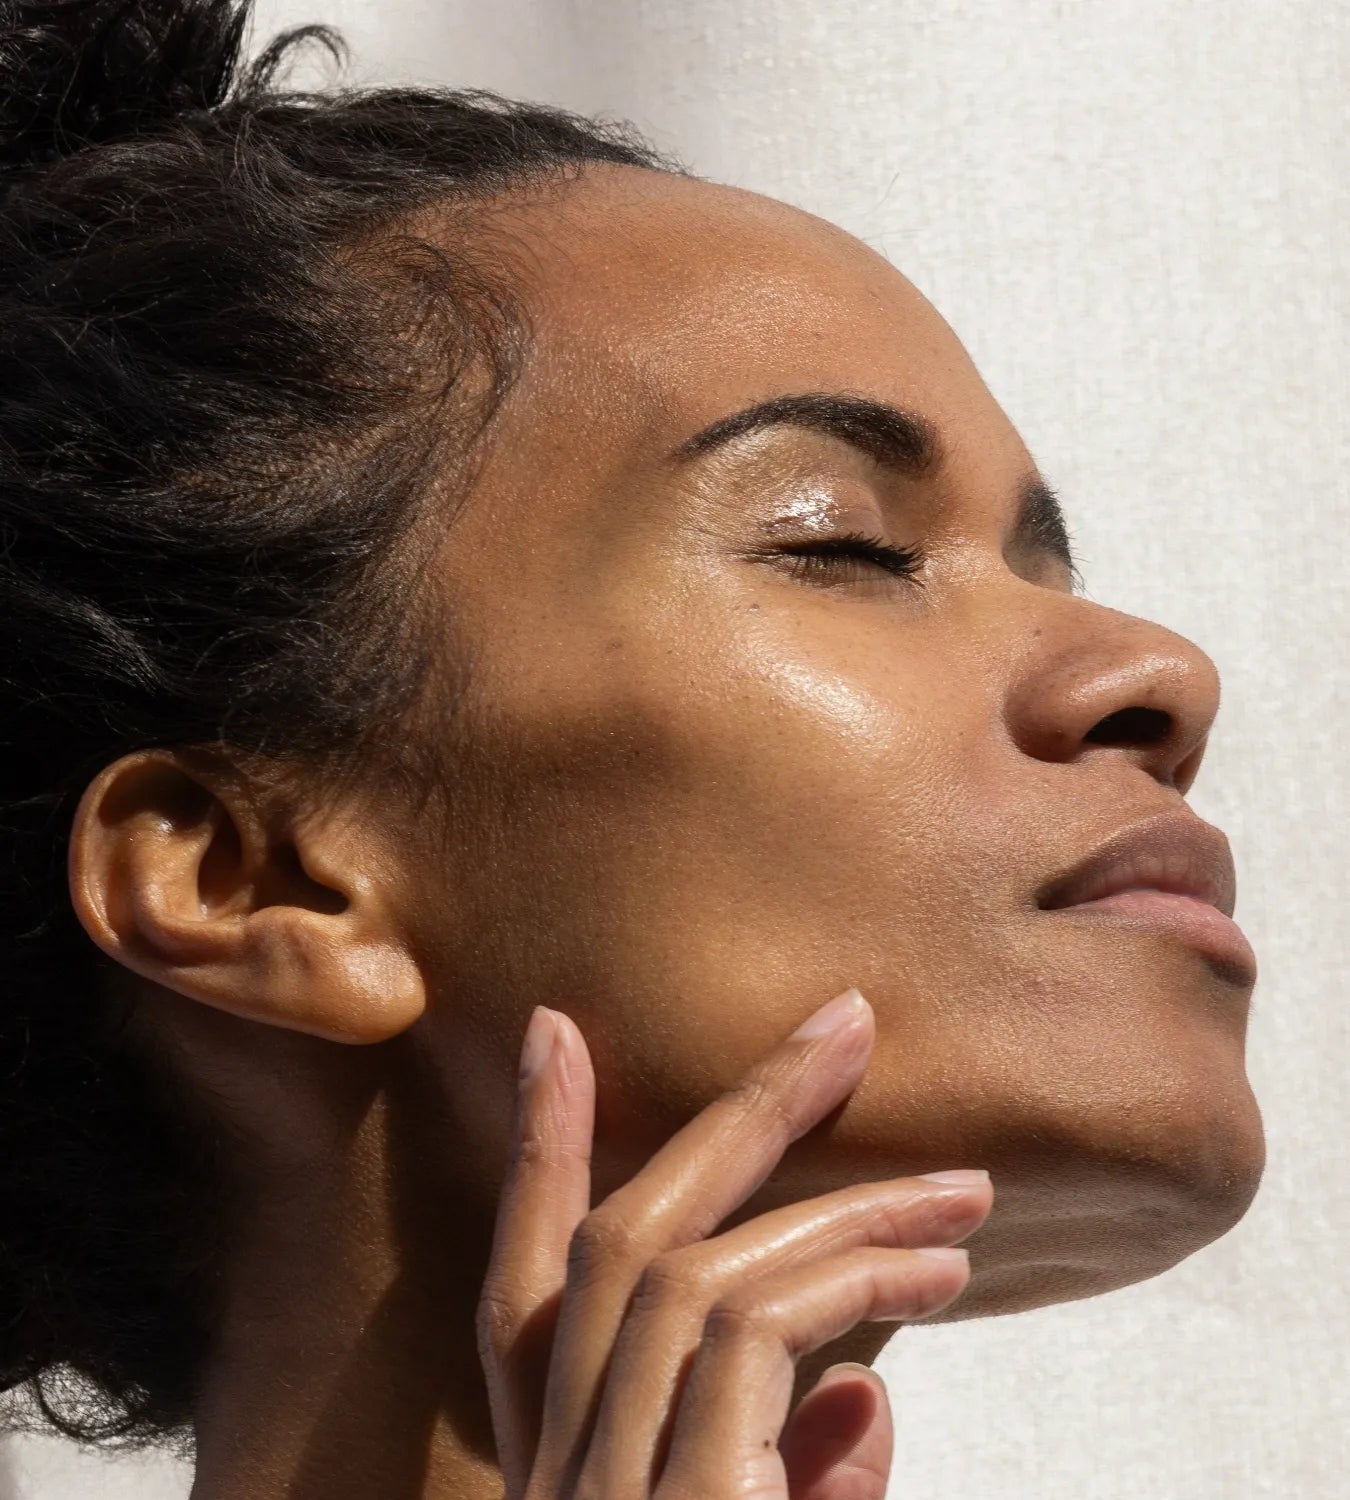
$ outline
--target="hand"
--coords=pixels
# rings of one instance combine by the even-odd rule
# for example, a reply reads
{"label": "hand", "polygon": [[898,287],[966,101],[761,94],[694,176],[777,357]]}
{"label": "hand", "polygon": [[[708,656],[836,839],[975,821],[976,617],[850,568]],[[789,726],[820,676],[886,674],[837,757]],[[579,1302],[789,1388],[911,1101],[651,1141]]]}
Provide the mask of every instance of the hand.
{"label": "hand", "polygon": [[[539,1007],[531,1025],[556,1030],[554,1049],[520,1097],[512,1157],[501,1194],[491,1257],[478,1308],[477,1332],[507,1500],[883,1500],[893,1454],[889,1410],[874,1376],[827,1373],[788,1418],[797,1360],[865,1320],[913,1320],[946,1307],[964,1290],[970,1275],[965,1251],[937,1259],[918,1247],[950,1246],[985,1221],[994,1197],[988,1179],[964,1186],[912,1177],[860,1184],[763,1214],[710,1239],[711,1232],[765,1181],[786,1149],[858,1086],[876,1036],[871,1008],[862,999],[842,1028],[807,1039],[794,1034],[677,1133],[628,1182],[590,1210],[595,1081],[586,1043],[570,1017]],[[855,1438],[840,1451],[840,1425]]]}

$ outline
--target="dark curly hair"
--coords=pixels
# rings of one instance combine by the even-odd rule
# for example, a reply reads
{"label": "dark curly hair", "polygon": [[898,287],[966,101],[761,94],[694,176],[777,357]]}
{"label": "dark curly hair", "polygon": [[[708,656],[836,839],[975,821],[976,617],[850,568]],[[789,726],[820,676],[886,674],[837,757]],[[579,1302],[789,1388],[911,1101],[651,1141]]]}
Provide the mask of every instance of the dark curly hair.
{"label": "dark curly hair", "polygon": [[[0,0],[0,956],[0,1377],[10,1426],[48,1426],[86,1441],[183,1444],[211,1337],[228,1215],[220,1128],[126,1042],[131,1002],[73,913],[64,864],[74,808],[93,774],[124,753],[149,746],[226,746],[246,757],[294,757],[335,777],[382,762],[432,660],[415,542],[419,513],[464,499],[475,453],[528,348],[528,320],[507,247],[474,212],[506,192],[563,182],[598,161],[694,176],[628,125],[465,88],[282,90],[274,79],[297,45],[313,39],[344,64],[344,39],[328,26],[293,27],[240,67],[250,0]],[[421,209],[439,210],[436,245],[411,232]]]}

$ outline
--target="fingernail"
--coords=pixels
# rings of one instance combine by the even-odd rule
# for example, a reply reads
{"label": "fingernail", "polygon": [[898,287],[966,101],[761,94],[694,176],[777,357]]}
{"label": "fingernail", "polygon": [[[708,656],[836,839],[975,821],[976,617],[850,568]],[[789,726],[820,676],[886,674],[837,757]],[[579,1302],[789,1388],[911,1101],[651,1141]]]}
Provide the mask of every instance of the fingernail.
{"label": "fingernail", "polygon": [[791,1039],[811,1039],[842,1029],[862,1015],[865,1002],[861,992],[851,987],[818,1010],[792,1034]]}
{"label": "fingernail", "polygon": [[987,1182],[991,1179],[987,1169],[953,1169],[923,1174],[919,1174],[922,1180],[966,1185]]}
{"label": "fingernail", "polygon": [[916,1253],[938,1259],[945,1260],[968,1260],[969,1253],[966,1249],[959,1247],[925,1247],[916,1249]]}
{"label": "fingernail", "polygon": [[526,1031],[521,1053],[518,1078],[520,1087],[523,1091],[539,1076],[552,1053],[556,1037],[556,1026],[553,1012],[544,1006],[536,1006]]}
{"label": "fingernail", "polygon": [[880,1384],[884,1387],[885,1383],[875,1370],[859,1362],[844,1362],[830,1367],[817,1383],[816,1389],[839,1380],[852,1376],[863,1376],[874,1384]]}

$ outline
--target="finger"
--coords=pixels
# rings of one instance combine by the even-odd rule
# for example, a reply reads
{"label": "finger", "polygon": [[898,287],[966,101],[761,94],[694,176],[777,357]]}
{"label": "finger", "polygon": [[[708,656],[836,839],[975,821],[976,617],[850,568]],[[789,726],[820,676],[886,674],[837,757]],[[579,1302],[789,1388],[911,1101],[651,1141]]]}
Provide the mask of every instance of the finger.
{"label": "finger", "polygon": [[661,1251],[703,1239],[767,1179],[787,1146],[816,1124],[854,1088],[864,1072],[875,1033],[872,1010],[860,994],[854,1003],[841,1007],[843,1025],[822,1035],[792,1036],[667,1141],[637,1173],[591,1212],[577,1229],[568,1262],[567,1283],[550,1362],[537,1474],[562,1491],[574,1480],[586,1455],[586,1441],[600,1402],[604,1376],[628,1301],[645,1265]]}
{"label": "finger", "polygon": [[963,1251],[890,1250],[865,1247],[847,1251],[825,1265],[797,1267],[754,1283],[721,1300],[709,1313],[702,1342],[682,1396],[665,1469],[655,1490],[656,1500],[728,1500],[749,1493],[786,1494],[787,1474],[778,1446],[791,1400],[797,1359],[867,1320],[911,1320],[928,1315],[953,1301],[966,1287],[970,1271]]}
{"label": "finger", "polygon": [[787,1422],[779,1442],[791,1500],[884,1500],[893,1460],[894,1436],[889,1400],[882,1379],[863,1365],[844,1364],[832,1366],[798,1405]]}
{"label": "finger", "polygon": [[574,1231],[589,1209],[595,1098],[594,1074],[585,1040],[568,1017],[538,1006],[530,1023],[547,1043],[550,1026],[557,1043],[533,1078],[522,1079],[518,1087],[512,1147],[499,1198],[494,1237],[477,1311],[477,1333],[506,1495],[522,1495],[538,1442],[550,1350],[567,1271],[568,1248]]}
{"label": "finger", "polygon": [[591,1442],[578,1477],[583,1493],[647,1494],[655,1479],[677,1410],[679,1385],[702,1338],[708,1312],[721,1297],[784,1269],[824,1260],[861,1244],[899,1248],[952,1244],[968,1235],[989,1213],[994,1196],[991,1182],[959,1184],[908,1177],[854,1186],[765,1213],[715,1237],[659,1255],[641,1273],[617,1337]]}
{"label": "finger", "polygon": [[837,1029],[804,1038],[795,1032],[670,1138],[633,1178],[612,1193],[592,1218],[602,1222],[601,1234],[621,1234],[628,1229],[657,1251],[704,1238],[763,1184],[789,1145],[817,1123],[856,1087],[864,1072],[875,1036],[874,1014],[865,999],[854,989],[822,1008],[818,1016],[849,998],[836,1015]]}

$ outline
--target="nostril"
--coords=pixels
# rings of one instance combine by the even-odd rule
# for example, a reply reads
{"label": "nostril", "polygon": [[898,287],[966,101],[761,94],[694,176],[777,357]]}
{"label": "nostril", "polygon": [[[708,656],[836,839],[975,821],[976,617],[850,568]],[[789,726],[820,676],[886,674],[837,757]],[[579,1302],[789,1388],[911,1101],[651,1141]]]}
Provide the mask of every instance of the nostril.
{"label": "nostril", "polygon": [[1172,732],[1172,716],[1163,710],[1133,706],[1108,715],[1090,730],[1085,737],[1088,742],[1112,745],[1143,745],[1160,743]]}

